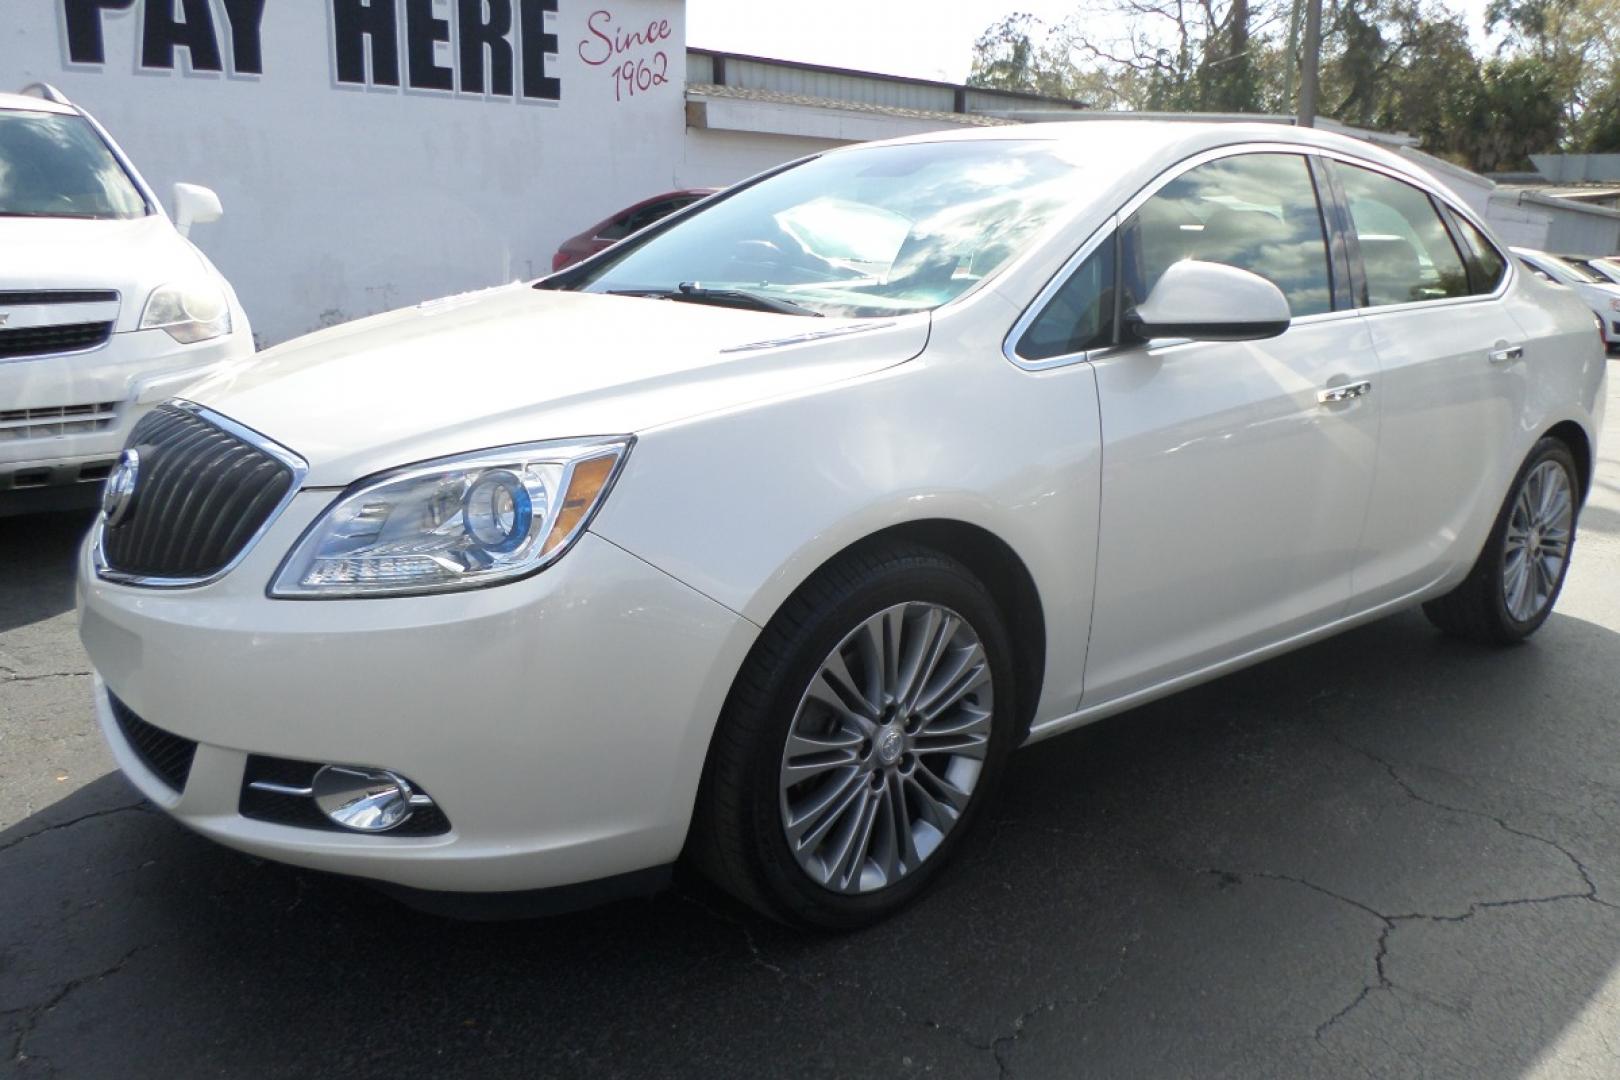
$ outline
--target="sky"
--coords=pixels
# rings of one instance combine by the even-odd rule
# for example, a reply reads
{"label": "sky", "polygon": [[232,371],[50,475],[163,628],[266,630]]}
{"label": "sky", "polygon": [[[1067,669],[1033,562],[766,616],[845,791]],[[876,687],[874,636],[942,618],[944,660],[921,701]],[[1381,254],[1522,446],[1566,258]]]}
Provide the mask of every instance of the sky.
{"label": "sky", "polygon": [[[688,46],[951,82],[963,82],[969,73],[973,42],[987,27],[1014,11],[1028,12],[1050,24],[1059,23],[1079,5],[1073,0],[782,0],[686,0]],[[1450,0],[1448,5],[1467,14],[1477,48],[1483,46],[1483,11],[1487,0]]]}

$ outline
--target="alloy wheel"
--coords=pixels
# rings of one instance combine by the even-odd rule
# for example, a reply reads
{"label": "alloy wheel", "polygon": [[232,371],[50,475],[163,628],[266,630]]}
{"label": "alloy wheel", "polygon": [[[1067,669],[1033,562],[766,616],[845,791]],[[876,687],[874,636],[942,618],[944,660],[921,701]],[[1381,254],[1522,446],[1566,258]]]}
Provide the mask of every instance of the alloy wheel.
{"label": "alloy wheel", "polygon": [[786,840],[799,866],[821,886],[843,894],[868,893],[894,884],[926,861],[960,819],[973,797],[989,748],[994,707],[993,682],[985,650],[976,632],[961,616],[943,606],[914,602],[894,605],[867,618],[825,658],[802,697],[787,736],[780,767],[780,813]]}
{"label": "alloy wheel", "polygon": [[1528,474],[1515,500],[1506,531],[1502,568],[1503,598],[1509,614],[1520,623],[1527,622],[1542,612],[1555,594],[1568,557],[1574,518],[1574,504],[1569,475],[1557,461],[1543,461]]}

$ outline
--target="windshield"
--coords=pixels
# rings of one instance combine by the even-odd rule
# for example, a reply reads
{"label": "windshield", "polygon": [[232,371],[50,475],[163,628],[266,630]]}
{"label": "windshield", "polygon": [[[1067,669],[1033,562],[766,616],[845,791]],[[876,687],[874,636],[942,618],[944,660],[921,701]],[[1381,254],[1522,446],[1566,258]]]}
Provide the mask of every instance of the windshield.
{"label": "windshield", "polygon": [[1584,283],[1606,283],[1605,279],[1591,271],[1570,261],[1556,256],[1547,255],[1543,258],[1556,268],[1568,274],[1573,280]]}
{"label": "windshield", "polygon": [[63,217],[103,219],[144,217],[147,205],[135,185],[90,124],[80,116],[30,111],[0,111],[0,216]]}
{"label": "windshield", "polygon": [[686,296],[742,292],[788,302],[815,314],[874,317],[931,309],[951,300],[1010,260],[1073,202],[1079,165],[1058,142],[995,140],[877,146],[829,154],[770,177],[716,203],[563,286],[591,291]]}

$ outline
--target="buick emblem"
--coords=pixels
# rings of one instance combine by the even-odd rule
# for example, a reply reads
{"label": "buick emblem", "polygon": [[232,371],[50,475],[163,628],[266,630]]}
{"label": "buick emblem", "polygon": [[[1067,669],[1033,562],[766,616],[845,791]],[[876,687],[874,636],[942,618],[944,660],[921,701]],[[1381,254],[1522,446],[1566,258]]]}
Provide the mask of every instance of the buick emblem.
{"label": "buick emblem", "polygon": [[128,448],[122,452],[113,470],[107,479],[102,501],[102,511],[108,527],[117,525],[127,514],[134,499],[141,457],[136,449]]}
{"label": "buick emblem", "polygon": [[9,319],[9,313],[0,312],[0,328],[6,325]]}

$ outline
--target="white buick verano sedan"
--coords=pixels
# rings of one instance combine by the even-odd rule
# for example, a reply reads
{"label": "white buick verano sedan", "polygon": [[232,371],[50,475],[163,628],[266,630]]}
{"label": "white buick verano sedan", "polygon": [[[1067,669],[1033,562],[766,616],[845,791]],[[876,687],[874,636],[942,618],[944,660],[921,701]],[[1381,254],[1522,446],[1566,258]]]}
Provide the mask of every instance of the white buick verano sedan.
{"label": "white buick verano sedan", "polygon": [[553,277],[383,315],[289,343],[153,412],[132,435],[81,559],[81,634],[98,671],[97,714],[119,763],[140,790],[194,830],[255,855],[377,880],[416,902],[541,890],[558,905],[656,886],[682,858],[750,904],[787,922],[845,928],[890,914],[932,883],[983,808],[1012,750],[1416,603],[1442,631],[1489,643],[1517,642],[1541,626],[1559,593],[1592,469],[1606,374],[1601,332],[1577,296],[1527,275],[1456,198],[1408,162],[1347,138],[1274,126],[1080,122],[926,136],[829,152],[737,186]]}

